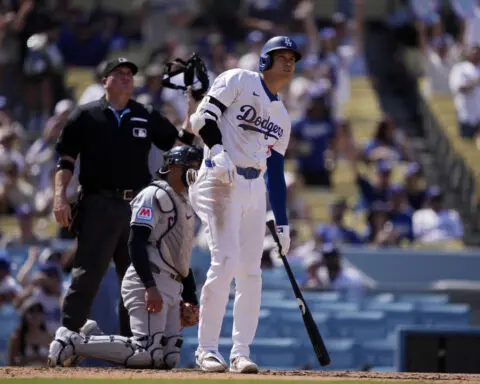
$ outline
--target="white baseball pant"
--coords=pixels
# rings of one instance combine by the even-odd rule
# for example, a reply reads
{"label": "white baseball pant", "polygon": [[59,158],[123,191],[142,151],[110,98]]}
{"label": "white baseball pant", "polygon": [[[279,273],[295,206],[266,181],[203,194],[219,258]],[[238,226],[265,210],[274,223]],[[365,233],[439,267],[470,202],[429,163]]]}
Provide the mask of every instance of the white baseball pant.
{"label": "white baseball pant", "polygon": [[209,170],[203,163],[196,182],[190,189],[190,198],[193,208],[206,226],[208,243],[211,255],[211,262],[206,281],[202,289],[200,300],[199,342],[198,351],[218,350],[221,327],[228,300],[232,279],[235,278],[236,292],[234,306],[234,321],[232,333],[233,345],[230,358],[238,356],[249,356],[252,343],[257,329],[261,298],[261,260],[265,233],[266,207],[266,191],[265,182],[262,175],[255,179],[248,180],[237,174],[232,185],[226,185],[208,175]]}

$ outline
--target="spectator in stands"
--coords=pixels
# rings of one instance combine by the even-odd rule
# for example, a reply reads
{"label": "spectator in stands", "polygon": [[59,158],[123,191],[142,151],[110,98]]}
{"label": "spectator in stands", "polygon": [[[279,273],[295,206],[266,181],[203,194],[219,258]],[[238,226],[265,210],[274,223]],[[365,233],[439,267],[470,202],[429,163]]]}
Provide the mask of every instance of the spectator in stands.
{"label": "spectator in stands", "polygon": [[252,71],[257,71],[258,67],[259,59],[261,50],[265,41],[265,35],[261,31],[255,30],[248,34],[246,40],[248,51],[240,57],[238,63],[238,67],[244,69]]}
{"label": "spectator in stands", "polygon": [[478,68],[480,64],[480,45],[475,45],[467,50],[467,54],[463,60],[453,66],[449,79],[450,88],[453,95],[456,110],[460,136],[467,139],[473,138],[477,135],[480,124],[480,110],[478,106],[480,102],[480,76]]}
{"label": "spectator in stands", "polygon": [[101,63],[97,65],[94,71],[94,82],[88,86],[83,92],[78,101],[78,105],[83,105],[99,99],[105,94],[105,90],[101,82],[101,75],[103,72],[104,66],[106,65],[106,61],[102,61]]}
{"label": "spectator in stands", "polygon": [[408,203],[414,211],[418,210],[422,208],[425,202],[427,194],[427,190],[422,176],[422,172],[419,163],[413,162],[409,163],[405,171],[404,178],[404,186],[407,197]]}
{"label": "spectator in stands", "polygon": [[299,170],[307,186],[320,186],[330,188],[332,187],[331,173],[333,168],[336,148],[336,136],[335,125],[332,119],[329,107],[325,98],[321,96],[314,96],[310,101],[304,117],[292,127],[292,134]]}
{"label": "spectator in stands", "polygon": [[394,228],[393,224],[389,219],[389,212],[387,203],[380,201],[376,201],[371,206],[367,218],[367,227],[364,239],[365,242],[371,245],[384,247],[385,246],[396,246],[400,244],[401,238],[400,233]]}
{"label": "spectator in stands", "polygon": [[376,173],[377,175],[375,184],[373,184],[364,176],[359,171],[355,160],[353,170],[356,177],[356,183],[361,195],[360,208],[370,208],[375,202],[379,201],[385,203],[387,202],[392,186],[391,182],[392,164],[388,161],[384,160],[377,162],[377,168]]}
{"label": "spectator in stands", "polygon": [[53,334],[49,333],[47,329],[44,313],[44,309],[41,303],[34,299],[29,299],[24,302],[19,310],[21,316],[19,325],[10,338],[8,350],[8,366],[46,367],[50,342],[51,342]]}
{"label": "spectator in stands", "polygon": [[67,120],[68,116],[74,107],[74,101],[65,99],[56,103],[53,117],[49,118],[45,126],[42,136],[35,141],[26,153],[25,160],[30,181],[35,185],[38,190],[42,191],[51,185],[51,175],[57,161],[55,150],[55,144],[59,136],[61,131]]}
{"label": "spectator in stands", "polygon": [[2,211],[8,214],[15,214],[22,204],[32,205],[33,203],[35,191],[34,187],[19,175],[19,170],[17,164],[10,160],[3,168],[3,176],[0,182],[0,206],[2,207]]}
{"label": "spectator in stands", "polygon": [[303,288],[312,288],[324,290],[330,290],[342,293],[351,298],[357,298],[363,295],[365,290],[365,285],[360,274],[354,268],[342,266],[342,256],[339,249],[330,243],[325,243],[321,249],[322,258],[315,260],[310,260],[307,265],[307,269],[309,274],[309,279]]}
{"label": "spectator in stands", "polygon": [[14,301],[15,308],[21,308],[23,304],[27,299],[32,298],[40,302],[44,308],[47,331],[53,335],[55,331],[60,325],[60,319],[61,313],[60,308],[62,297],[62,274],[60,268],[56,263],[48,262],[39,266],[38,271],[34,274],[32,278],[24,282],[24,290]]}
{"label": "spectator in stands", "polygon": [[34,211],[32,206],[28,204],[21,204],[16,211],[17,220],[19,232],[16,234],[12,234],[2,239],[3,245],[6,249],[34,246],[44,246],[50,243],[49,239],[40,237],[35,233],[34,226]]}
{"label": "spectator in stands", "polygon": [[400,131],[396,129],[394,121],[391,118],[385,117],[378,122],[374,136],[366,145],[363,151],[363,157],[366,162],[376,162],[382,160],[386,160],[396,162],[413,159],[413,154],[408,146],[404,137]]}
{"label": "spectator in stands", "polygon": [[[10,162],[14,162],[16,165],[20,173],[22,173],[24,169],[24,157],[21,152],[17,151],[17,147],[19,137],[17,133],[12,126],[4,126],[0,128],[0,167],[5,166]],[[1,176],[0,179],[1,182]]]}
{"label": "spectator in stands", "polygon": [[0,256],[0,308],[4,305],[9,303],[17,297],[21,293],[22,287],[17,282],[11,275],[11,264],[9,260],[6,256]]}
{"label": "spectator in stands", "polygon": [[404,240],[409,242],[413,242],[413,238],[412,217],[413,211],[408,205],[405,190],[402,186],[396,185],[391,188],[389,199],[389,212],[388,217],[390,222],[392,223],[393,229],[398,235],[400,242]]}
{"label": "spectator in stands", "polygon": [[419,41],[420,49],[423,56],[423,63],[426,82],[425,92],[428,96],[443,95],[447,96],[451,94],[449,83],[449,79],[450,73],[453,67],[460,59],[462,47],[462,42],[456,43],[450,35],[444,34],[433,37],[429,42],[427,39],[426,27],[424,21],[418,20],[416,24]]}
{"label": "spectator in stands", "polygon": [[359,235],[352,229],[347,227],[344,222],[344,216],[349,207],[345,198],[340,198],[330,204],[330,223],[317,226],[315,233],[321,239],[322,243],[331,243],[338,246],[342,244],[361,244],[364,242]]}
{"label": "spectator in stands", "polygon": [[66,65],[85,67],[94,67],[100,64],[106,57],[109,51],[110,43],[110,36],[101,34],[93,29],[87,16],[80,16],[75,21],[73,28],[64,25],[60,33],[58,44]]}
{"label": "spectator in stands", "polygon": [[413,231],[416,242],[427,244],[447,242],[456,240],[461,241],[464,234],[461,220],[457,211],[452,209],[445,209],[443,205],[443,192],[439,186],[431,186],[428,191],[428,195],[427,206],[423,209],[416,211],[413,216]]}

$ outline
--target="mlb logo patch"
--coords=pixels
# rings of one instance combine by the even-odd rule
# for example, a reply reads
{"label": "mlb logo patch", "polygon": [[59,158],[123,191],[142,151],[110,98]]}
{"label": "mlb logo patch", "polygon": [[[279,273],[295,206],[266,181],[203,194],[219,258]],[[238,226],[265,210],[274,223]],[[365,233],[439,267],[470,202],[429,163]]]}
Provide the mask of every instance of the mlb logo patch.
{"label": "mlb logo patch", "polygon": [[133,136],[139,138],[146,138],[147,136],[147,130],[144,128],[140,128],[136,127],[134,128],[133,129]]}
{"label": "mlb logo patch", "polygon": [[151,221],[153,216],[152,208],[148,207],[140,207],[138,211],[136,216],[137,220],[146,221]]}

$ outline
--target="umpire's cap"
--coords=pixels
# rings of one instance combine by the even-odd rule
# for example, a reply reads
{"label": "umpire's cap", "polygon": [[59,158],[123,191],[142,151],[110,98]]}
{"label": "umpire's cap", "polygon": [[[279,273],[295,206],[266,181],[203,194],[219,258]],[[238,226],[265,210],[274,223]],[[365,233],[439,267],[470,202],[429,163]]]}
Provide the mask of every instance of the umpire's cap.
{"label": "umpire's cap", "polygon": [[108,61],[102,69],[100,77],[103,78],[107,77],[110,73],[118,67],[121,66],[126,66],[130,68],[132,72],[133,76],[134,75],[138,72],[138,66],[134,63],[126,58],[122,57],[118,58]]}
{"label": "umpire's cap", "polygon": [[184,145],[182,146],[177,146],[168,151],[164,155],[164,164],[169,165],[173,164],[182,165],[186,166],[191,165],[196,162],[201,163],[203,159],[203,151],[200,147]]}

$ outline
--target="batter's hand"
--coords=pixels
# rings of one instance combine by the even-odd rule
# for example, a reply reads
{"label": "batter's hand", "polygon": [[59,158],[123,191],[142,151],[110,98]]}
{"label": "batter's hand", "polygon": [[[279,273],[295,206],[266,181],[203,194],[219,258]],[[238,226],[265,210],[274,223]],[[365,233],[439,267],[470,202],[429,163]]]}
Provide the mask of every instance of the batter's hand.
{"label": "batter's hand", "polygon": [[282,226],[276,226],[276,228],[279,240],[282,247],[283,253],[285,255],[287,255],[289,251],[291,239],[290,241],[290,230],[288,225],[284,225]]}
{"label": "batter's hand", "polygon": [[67,198],[64,194],[56,194],[54,198],[53,210],[56,220],[60,225],[64,227],[68,227],[72,219],[71,208]]}
{"label": "batter's hand", "polygon": [[217,144],[212,147],[210,151],[211,158],[206,163],[208,168],[212,170],[215,177],[223,183],[231,185],[234,179],[236,169],[233,163],[227,153],[223,148],[223,146]]}
{"label": "batter's hand", "polygon": [[163,305],[163,299],[161,295],[156,286],[148,288],[147,288],[145,292],[145,306],[147,311],[150,312],[161,312]]}

